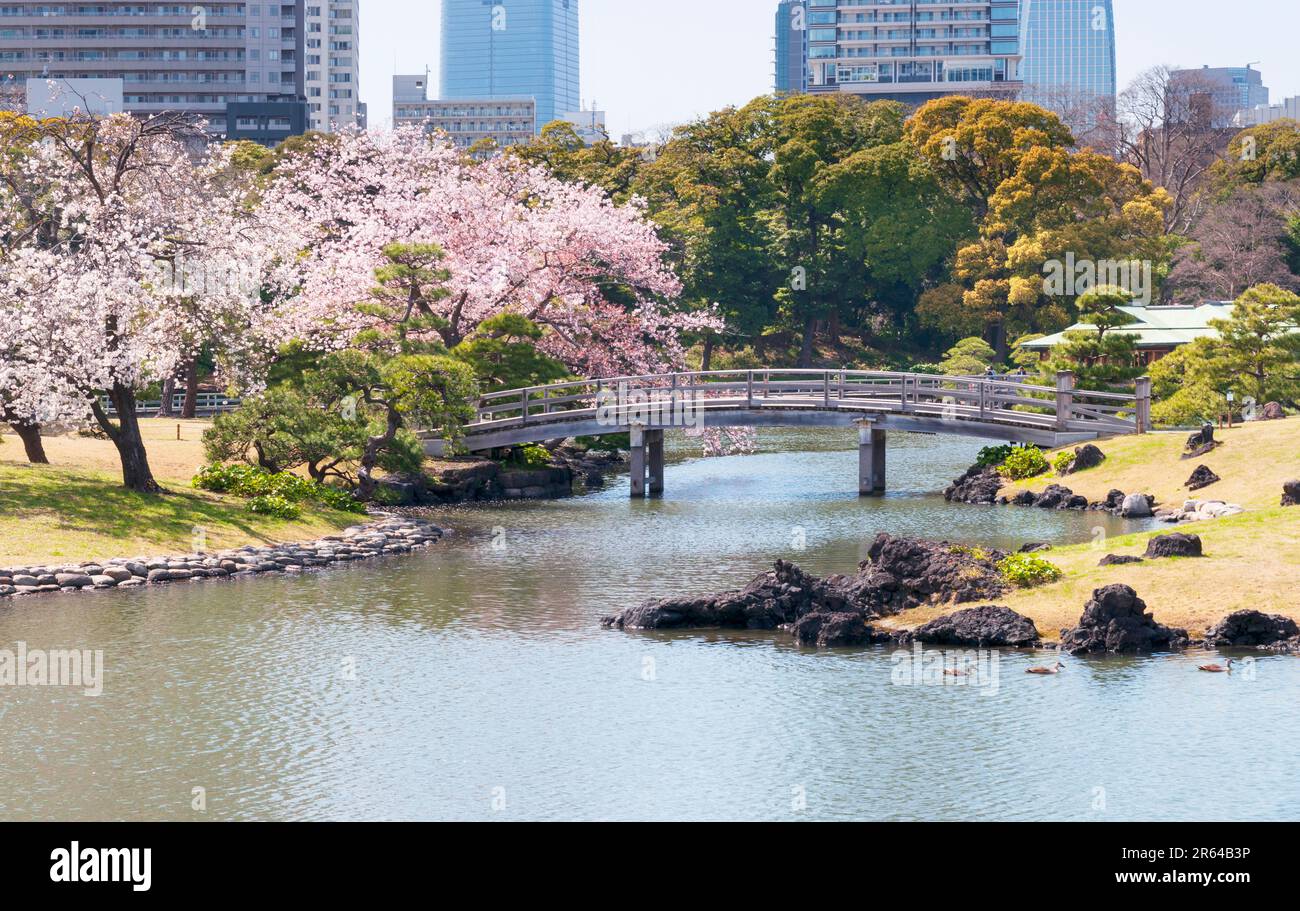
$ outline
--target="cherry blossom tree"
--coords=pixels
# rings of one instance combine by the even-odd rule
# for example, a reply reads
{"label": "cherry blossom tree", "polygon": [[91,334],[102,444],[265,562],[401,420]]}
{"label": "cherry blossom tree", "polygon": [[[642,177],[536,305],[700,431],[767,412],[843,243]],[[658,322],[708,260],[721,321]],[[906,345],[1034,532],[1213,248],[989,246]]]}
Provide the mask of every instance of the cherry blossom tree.
{"label": "cherry blossom tree", "polygon": [[641,200],[617,207],[601,189],[562,183],[543,170],[504,155],[480,162],[467,160],[450,146],[409,128],[387,133],[353,133],[318,142],[286,157],[265,193],[261,216],[282,245],[276,285],[292,297],[283,309],[287,332],[328,348],[344,347],[366,324],[367,316],[356,306],[370,298],[375,270],[384,265],[384,248],[391,243],[435,244],[443,251],[444,293],[428,306],[444,345],[454,347],[486,320],[506,312],[521,314],[545,330],[538,347],[580,376],[605,376],[676,369],[683,363],[682,331],[721,325],[713,315],[681,312],[671,306],[681,287],[665,260],[667,247],[645,215]]}
{"label": "cherry blossom tree", "polygon": [[0,226],[0,235],[22,231],[31,241],[6,248],[0,295],[5,317],[0,328],[0,382],[7,391],[6,409],[20,418],[47,420],[53,417],[95,422],[118,448],[125,487],[145,493],[160,490],[151,472],[136,413],[138,392],[152,382],[175,375],[179,365],[196,355],[199,345],[215,342],[233,361],[248,360],[264,338],[266,312],[249,271],[266,250],[237,183],[221,178],[229,169],[220,149],[205,149],[192,129],[175,117],[41,120],[31,155],[11,166],[23,169],[22,183],[41,189],[23,224]]}

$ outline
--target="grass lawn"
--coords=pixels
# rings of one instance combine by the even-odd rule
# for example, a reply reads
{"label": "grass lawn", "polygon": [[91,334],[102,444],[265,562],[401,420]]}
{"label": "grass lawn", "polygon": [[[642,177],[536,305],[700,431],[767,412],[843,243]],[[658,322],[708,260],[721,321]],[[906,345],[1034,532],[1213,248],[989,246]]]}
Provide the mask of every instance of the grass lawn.
{"label": "grass lawn", "polygon": [[[1054,476],[1010,484],[1003,493],[1061,483],[1096,501],[1112,489],[1155,494],[1161,504],[1180,504],[1187,498],[1224,500],[1246,507],[1247,513],[1221,520],[1164,527],[1154,532],[1100,540],[1041,554],[1066,572],[1059,583],[1010,595],[998,601],[1033,619],[1044,637],[1055,639],[1061,629],[1075,626],[1093,590],[1116,582],[1133,586],[1158,621],[1199,635],[1227,614],[1248,608],[1300,618],[1300,507],[1280,508],[1283,481],[1300,477],[1300,418],[1275,422],[1257,422],[1216,434],[1226,444],[1200,460],[1180,460],[1187,433],[1124,437],[1098,443],[1108,460],[1097,468],[1061,479]],[[1202,538],[1206,556],[1199,559],[1162,559],[1134,565],[1100,568],[1096,563],[1108,553],[1141,556],[1150,537],[1174,531],[1194,533]],[[1224,480],[1194,494],[1182,486],[1198,464],[1206,464]],[[911,611],[893,620],[894,626],[913,627],[953,610],[949,606]]]}
{"label": "grass lawn", "polygon": [[[189,479],[204,460],[200,440],[206,421],[142,420],[151,465],[157,478],[169,492],[160,496],[138,494],[122,489],[115,447],[108,441],[71,436],[44,439],[51,466],[31,466],[24,461],[20,440],[8,433],[0,444],[0,566],[54,562],[74,562],[119,557],[192,552],[200,531],[209,552],[253,543],[264,544],[313,539],[363,521],[364,517],[304,504],[301,519],[289,521],[248,513],[243,500],[189,489]],[[179,424],[181,440],[176,439]]]}

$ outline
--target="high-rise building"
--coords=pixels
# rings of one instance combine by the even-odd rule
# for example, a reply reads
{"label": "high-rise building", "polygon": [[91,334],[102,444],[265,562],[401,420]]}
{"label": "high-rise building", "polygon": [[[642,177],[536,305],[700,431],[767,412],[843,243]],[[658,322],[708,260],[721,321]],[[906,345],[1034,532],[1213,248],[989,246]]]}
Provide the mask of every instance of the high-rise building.
{"label": "high-rise building", "polygon": [[305,13],[305,92],[308,104],[310,129],[325,132],[351,127],[364,128],[366,124],[366,110],[359,97],[359,0],[308,0]]}
{"label": "high-rise building", "polygon": [[1300,120],[1300,96],[1294,96],[1273,104],[1265,104],[1237,112],[1232,121],[1233,127],[1241,127],[1258,126],[1281,119]]}
{"label": "high-rise building", "polygon": [[1112,0],[1021,0],[1021,27],[1023,59],[1021,70],[1024,87],[1021,98],[1055,111],[1077,132],[1088,131],[1105,112],[1113,113],[1117,89],[1115,23]]}
{"label": "high-rise building", "polygon": [[807,89],[813,92],[845,92],[917,104],[945,95],[990,93],[1018,88],[1020,56],[1019,0],[949,0],[894,2],[887,0],[804,0],[804,17],[807,33]]}
{"label": "high-rise building", "polygon": [[[26,79],[54,80],[121,79],[125,110],[139,115],[178,111],[207,119],[214,133],[272,143],[309,126],[328,130],[339,124],[364,123],[364,108],[356,98],[357,0],[282,0],[270,3],[247,3],[242,0],[209,0],[201,4],[166,2],[101,3],[0,0],[0,95],[26,96]],[[319,83],[320,93],[314,96],[322,111],[308,123],[308,86]],[[309,52],[318,80],[307,81]]]}
{"label": "high-rise building", "polygon": [[775,39],[775,92],[780,93],[799,93],[807,90],[807,43],[806,12],[804,0],[780,0],[776,14]]}
{"label": "high-rise building", "polygon": [[536,131],[536,110],[533,98],[455,99],[428,100],[428,75],[398,75],[393,78],[393,126],[417,126],[431,133],[442,133],[458,148],[468,148],[484,140],[491,140],[499,149],[532,141]]}
{"label": "high-rise building", "polygon": [[441,25],[442,45],[439,94],[446,99],[486,100],[504,98],[533,98],[536,104],[536,127],[538,131],[563,113],[580,109],[578,0],[443,0]]}
{"label": "high-rise building", "polygon": [[1270,98],[1269,89],[1263,85],[1261,72],[1249,65],[1244,67],[1227,67],[1174,70],[1170,76],[1171,83],[1182,87],[1184,91],[1202,94],[1206,99],[1214,127],[1228,127],[1238,112],[1251,110],[1260,107],[1268,108]]}

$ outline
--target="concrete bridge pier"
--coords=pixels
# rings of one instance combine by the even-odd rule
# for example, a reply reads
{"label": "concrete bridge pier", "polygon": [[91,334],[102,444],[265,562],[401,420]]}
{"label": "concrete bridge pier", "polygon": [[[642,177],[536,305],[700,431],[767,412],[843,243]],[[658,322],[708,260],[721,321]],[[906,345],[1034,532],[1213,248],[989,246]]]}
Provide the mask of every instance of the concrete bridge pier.
{"label": "concrete bridge pier", "polygon": [[859,491],[861,496],[878,496],[886,493],[886,431],[875,428],[872,422],[859,422]]}
{"label": "concrete bridge pier", "polygon": [[664,492],[664,430],[647,430],[644,425],[636,424],[630,428],[631,498],[638,498],[646,495],[657,496]]}

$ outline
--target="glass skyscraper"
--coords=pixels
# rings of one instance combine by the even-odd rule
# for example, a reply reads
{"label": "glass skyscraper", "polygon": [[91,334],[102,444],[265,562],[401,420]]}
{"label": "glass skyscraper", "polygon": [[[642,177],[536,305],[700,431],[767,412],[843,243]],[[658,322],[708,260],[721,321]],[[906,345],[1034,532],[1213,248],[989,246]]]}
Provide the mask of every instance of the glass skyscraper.
{"label": "glass skyscraper", "polygon": [[803,0],[780,0],[776,16],[775,53],[775,89],[777,93],[799,93],[807,90],[806,70],[806,59],[807,55],[806,40],[807,33]]}
{"label": "glass skyscraper", "polygon": [[488,99],[528,97],[536,100],[537,130],[566,113],[580,110],[578,0],[442,0],[440,94],[443,99]]}
{"label": "glass skyscraper", "polygon": [[[1023,98],[1057,111],[1070,120],[1069,111],[1088,112],[1080,115],[1086,120],[1095,119],[1099,104],[1113,109],[1116,95],[1116,55],[1115,24],[1112,0],[1021,0],[1022,53],[1021,77],[1024,83]],[[1075,128],[1086,127],[1088,123],[1071,123]]]}

